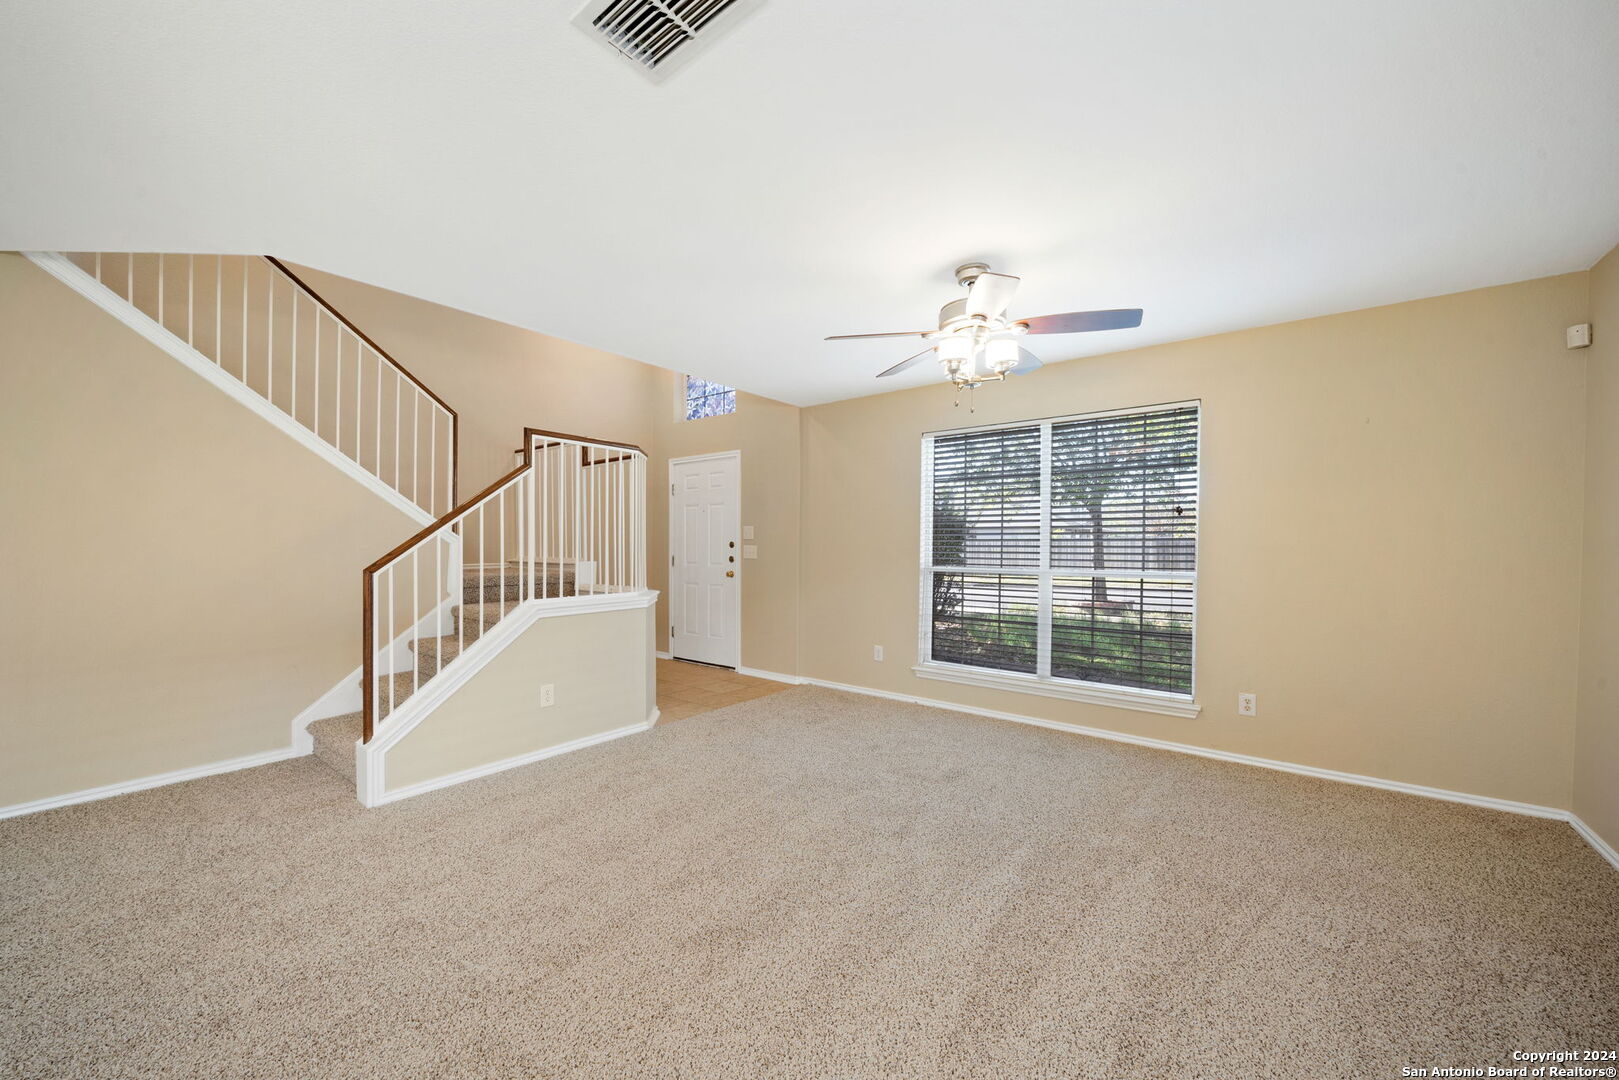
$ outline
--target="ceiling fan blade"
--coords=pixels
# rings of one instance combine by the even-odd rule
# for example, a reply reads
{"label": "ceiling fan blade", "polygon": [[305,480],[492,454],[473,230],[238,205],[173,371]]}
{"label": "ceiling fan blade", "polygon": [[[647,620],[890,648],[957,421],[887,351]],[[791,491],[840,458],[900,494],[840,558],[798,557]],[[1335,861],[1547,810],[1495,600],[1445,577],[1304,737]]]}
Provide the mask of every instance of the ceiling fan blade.
{"label": "ceiling fan blade", "polygon": [[935,352],[935,347],[931,347],[879,373],[877,377],[886,377],[900,373],[908,369]]}
{"label": "ceiling fan blade", "polygon": [[826,337],[826,341],[839,340],[866,339],[918,336],[924,336],[937,332],[934,330],[921,330],[917,331],[889,332],[837,335]]}
{"label": "ceiling fan blade", "polygon": [[1017,290],[1020,279],[1014,276],[984,271],[979,274],[969,288],[965,310],[966,315],[994,318],[1004,314]]}
{"label": "ceiling fan blade", "polygon": [[1073,333],[1139,327],[1142,321],[1143,309],[1111,309],[1105,310],[1063,313],[1021,320],[1031,334]]}
{"label": "ceiling fan blade", "polygon": [[1019,348],[1019,357],[1017,365],[1011,369],[1010,374],[1017,375],[1023,375],[1028,374],[1043,366],[1043,361],[1025,349]]}

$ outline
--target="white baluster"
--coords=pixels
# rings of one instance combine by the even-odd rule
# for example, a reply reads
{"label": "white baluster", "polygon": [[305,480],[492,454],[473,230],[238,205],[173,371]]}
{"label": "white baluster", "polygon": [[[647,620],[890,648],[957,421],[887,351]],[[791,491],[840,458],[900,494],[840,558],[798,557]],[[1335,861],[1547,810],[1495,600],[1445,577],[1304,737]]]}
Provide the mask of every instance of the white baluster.
{"label": "white baluster", "polygon": [[275,278],[274,272],[267,265],[267,290],[268,294],[267,311],[267,343],[266,347],[267,373],[267,386],[266,399],[274,404],[273,387],[274,355],[273,351]]}
{"label": "white baluster", "polygon": [[394,451],[394,489],[402,494],[401,481],[401,451],[400,447],[401,429],[401,404],[403,393],[403,376],[396,371],[394,428],[395,432]]}
{"label": "white baluster", "polygon": [[302,292],[294,286],[291,292],[292,311],[291,316],[291,369],[290,382],[291,390],[290,414],[296,422],[298,401],[297,386],[298,365],[297,361],[299,300]]}

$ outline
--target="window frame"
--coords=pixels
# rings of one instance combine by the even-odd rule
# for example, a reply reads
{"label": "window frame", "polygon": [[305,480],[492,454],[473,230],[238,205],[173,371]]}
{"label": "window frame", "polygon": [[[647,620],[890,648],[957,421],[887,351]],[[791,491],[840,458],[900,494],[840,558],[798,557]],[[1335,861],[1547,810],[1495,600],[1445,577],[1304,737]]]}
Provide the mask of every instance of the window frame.
{"label": "window frame", "polygon": [[[1197,701],[1198,579],[1201,562],[1203,405],[1201,398],[1151,405],[925,432],[922,438],[919,516],[919,616],[918,661],[912,670],[919,677],[1191,718],[1198,715],[1202,705]],[[1053,578],[1089,576],[1073,567],[1051,567],[1051,492],[1052,430],[1055,424],[1117,416],[1134,416],[1195,407],[1197,411],[1195,487],[1198,518],[1193,540],[1193,570],[1103,574],[1109,577],[1142,580],[1188,581],[1192,585],[1191,612],[1192,639],[1191,686],[1187,693],[1124,686],[1051,676]],[[933,564],[933,449],[935,440],[963,434],[1030,428],[1040,429],[1040,522],[1038,567],[938,566]],[[933,607],[933,576],[937,573],[959,573],[1033,578],[1038,594],[1037,668],[1033,675],[932,659]]]}
{"label": "window frame", "polygon": [[[694,422],[707,419],[716,419],[722,416],[735,415],[738,407],[737,392],[735,387],[722,384],[688,373],[681,373],[677,381],[677,393],[676,414],[680,422]],[[694,379],[710,386],[724,388],[717,393],[700,395],[701,398],[706,398],[730,396],[731,408],[726,411],[698,417],[689,416],[691,399],[690,392],[691,383]]]}

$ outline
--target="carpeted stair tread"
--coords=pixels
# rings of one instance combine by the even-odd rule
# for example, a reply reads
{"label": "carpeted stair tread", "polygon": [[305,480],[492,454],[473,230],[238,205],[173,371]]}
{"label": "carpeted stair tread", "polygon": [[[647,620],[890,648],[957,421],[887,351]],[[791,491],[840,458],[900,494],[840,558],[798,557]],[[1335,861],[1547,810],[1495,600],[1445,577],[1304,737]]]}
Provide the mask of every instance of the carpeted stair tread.
{"label": "carpeted stair tread", "polygon": [[356,712],[334,717],[317,720],[309,724],[308,731],[313,740],[315,756],[352,784],[355,778],[355,744],[363,734],[363,713]]}
{"label": "carpeted stair tread", "polygon": [[[504,597],[508,601],[520,600],[525,589],[524,563],[520,561],[509,561],[503,566],[488,566],[465,569],[463,577],[463,601],[467,604],[480,604],[500,601]],[[535,562],[534,567],[534,588],[536,595],[558,596],[574,594],[574,573],[570,565]]]}

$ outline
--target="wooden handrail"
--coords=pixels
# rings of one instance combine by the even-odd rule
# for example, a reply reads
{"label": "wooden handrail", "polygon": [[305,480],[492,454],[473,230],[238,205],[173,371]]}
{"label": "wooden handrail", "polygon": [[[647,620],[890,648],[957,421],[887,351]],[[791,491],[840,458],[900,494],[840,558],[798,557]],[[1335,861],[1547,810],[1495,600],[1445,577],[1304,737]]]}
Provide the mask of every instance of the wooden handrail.
{"label": "wooden handrail", "polygon": [[423,393],[447,412],[451,418],[450,502],[454,507],[458,502],[458,458],[460,426],[458,412],[331,304],[281,260],[271,255],[261,256],[288,278],[315,302],[384,359]]}
{"label": "wooden handrail", "polygon": [[467,513],[490,495],[528,469],[529,465],[525,463],[509,472],[460,506],[450,511],[406,540],[365,568],[364,574],[370,575],[385,568],[409,550]]}
{"label": "wooden handrail", "polygon": [[549,438],[629,450],[644,454],[642,448],[633,444],[534,428],[524,427],[524,454],[527,455],[529,445],[534,437]]}

